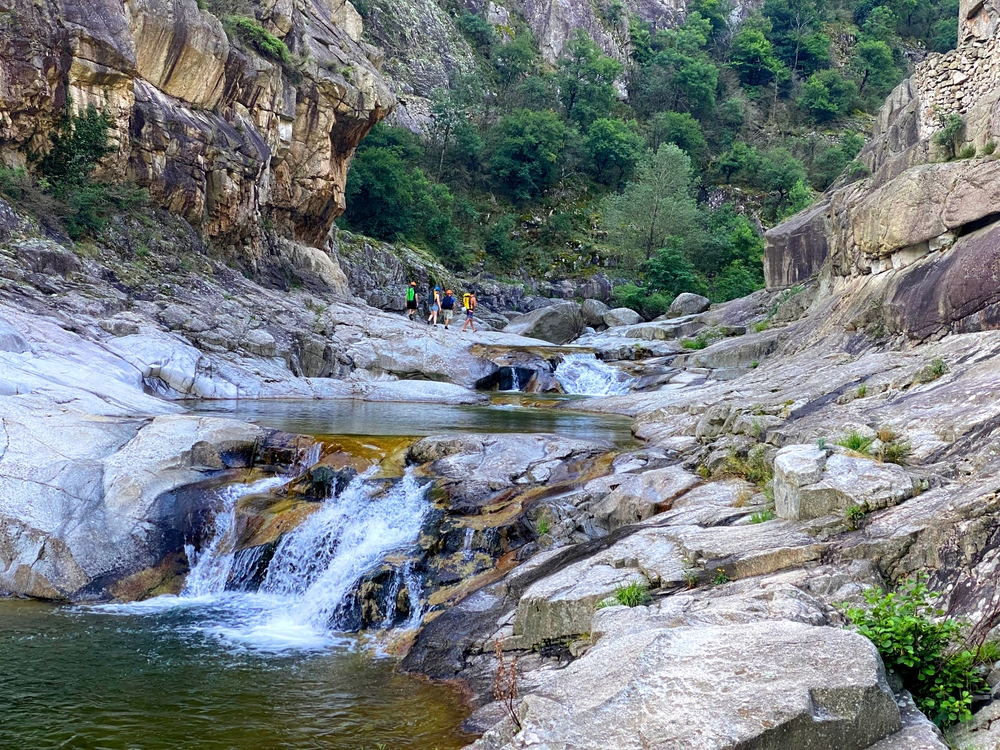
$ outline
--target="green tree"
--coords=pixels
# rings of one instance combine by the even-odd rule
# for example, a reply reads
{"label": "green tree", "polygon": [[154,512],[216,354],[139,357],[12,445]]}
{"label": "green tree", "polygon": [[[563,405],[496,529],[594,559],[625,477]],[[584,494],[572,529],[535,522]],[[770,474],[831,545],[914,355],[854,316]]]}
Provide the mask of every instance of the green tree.
{"label": "green tree", "polygon": [[671,112],[664,112],[656,115],[649,121],[649,135],[650,145],[655,152],[663,144],[671,143],[676,145],[688,154],[692,161],[697,164],[704,164],[708,154],[708,146],[700,124],[689,113]]}
{"label": "green tree", "polygon": [[704,281],[697,273],[694,266],[676,246],[660,248],[646,263],[644,269],[649,289],[655,292],[666,293],[673,297],[684,292],[703,294],[709,290]]}
{"label": "green tree", "polygon": [[631,172],[643,149],[643,142],[634,122],[626,123],[614,119],[602,118],[594,121],[588,130],[584,146],[599,180],[605,184],[616,185],[626,178]]}
{"label": "green tree", "polygon": [[827,122],[847,113],[857,104],[857,88],[853,81],[845,80],[836,70],[828,69],[813,74],[803,86],[798,103],[816,122]]}
{"label": "green tree", "polygon": [[864,96],[867,90],[874,99],[881,100],[884,96],[896,83],[900,77],[900,72],[895,62],[892,51],[886,42],[879,40],[861,40],[855,46],[849,64],[850,73],[857,86],[859,96]]}
{"label": "green tree", "polygon": [[526,201],[540,196],[556,179],[569,132],[568,128],[553,111],[539,112],[527,110],[519,110],[500,120],[493,134],[494,145],[490,168],[496,186],[518,201]]}
{"label": "green tree", "polygon": [[807,177],[802,163],[792,155],[788,149],[781,147],[770,150],[764,155],[757,171],[756,180],[758,186],[767,191],[777,194],[779,205],[786,205],[789,194],[796,184],[805,181]]}
{"label": "green tree", "polygon": [[771,24],[765,19],[758,17],[747,20],[740,31],[733,38],[730,50],[729,65],[737,74],[742,82],[751,86],[765,85],[786,74],[786,68],[775,54],[774,47],[767,37]]}
{"label": "green tree", "polygon": [[619,62],[603,54],[598,46],[583,29],[578,29],[567,44],[564,54],[559,60],[556,78],[559,94],[569,120],[585,128],[595,120],[608,115],[618,99],[615,83],[623,70]]}
{"label": "green tree", "polygon": [[704,51],[711,32],[711,24],[696,12],[691,12],[682,27],[657,33],[654,44],[656,51],[645,65],[634,75],[630,93],[630,102],[641,112],[649,114],[665,110],[686,111],[703,116],[714,110],[719,73],[718,68]]}
{"label": "green tree", "polygon": [[771,23],[771,30],[767,37],[774,45],[776,56],[793,72],[810,73],[828,65],[830,61],[829,50],[830,40],[818,31],[825,17],[822,5],[814,0],[765,0],[761,13]]}
{"label": "green tree", "polygon": [[616,243],[623,260],[634,267],[651,258],[655,251],[668,245],[668,239],[673,238],[684,246],[697,240],[699,232],[699,217],[697,205],[691,193],[691,159],[674,144],[662,145],[655,154],[649,153],[637,168],[634,180],[627,185],[622,193],[609,196],[602,205],[602,215],[611,240]]}
{"label": "green tree", "polygon": [[738,140],[730,149],[722,154],[716,164],[716,168],[722,173],[725,183],[731,183],[736,181],[742,184],[752,184],[755,178],[761,162],[761,157],[756,148]]}

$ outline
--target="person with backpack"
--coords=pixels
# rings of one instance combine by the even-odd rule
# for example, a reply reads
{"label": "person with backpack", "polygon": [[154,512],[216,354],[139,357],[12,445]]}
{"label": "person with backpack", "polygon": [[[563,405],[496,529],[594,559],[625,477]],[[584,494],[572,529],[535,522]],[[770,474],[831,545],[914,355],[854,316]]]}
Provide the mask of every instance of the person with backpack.
{"label": "person with backpack", "polygon": [[415,316],[417,312],[419,300],[416,287],[417,285],[415,281],[411,281],[409,286],[406,291],[405,304],[406,313],[410,320],[415,322]]}
{"label": "person with backpack", "polygon": [[428,324],[435,326],[437,325],[437,319],[441,304],[440,287],[435,286],[429,295],[429,309]]}
{"label": "person with backpack", "polygon": [[444,296],[441,301],[441,307],[443,315],[444,325],[445,329],[448,329],[453,317],[453,314],[456,301],[451,289],[447,289]]}
{"label": "person with backpack", "polygon": [[473,316],[477,305],[477,300],[474,292],[466,292],[463,296],[463,306],[466,312],[466,319],[460,332],[465,332],[467,326],[471,325],[472,333],[476,332]]}

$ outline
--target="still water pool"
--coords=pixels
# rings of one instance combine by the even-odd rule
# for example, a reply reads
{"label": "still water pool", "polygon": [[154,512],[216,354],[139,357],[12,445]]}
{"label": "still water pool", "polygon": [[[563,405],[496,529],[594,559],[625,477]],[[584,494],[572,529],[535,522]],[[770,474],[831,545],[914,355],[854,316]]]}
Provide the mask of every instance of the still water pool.
{"label": "still water pool", "polygon": [[456,689],[393,673],[393,660],[376,658],[354,638],[331,638],[321,647],[290,648],[287,642],[266,643],[263,636],[257,643],[241,647],[218,634],[231,625],[232,611],[246,611],[245,603],[234,609],[224,601],[107,608],[59,607],[32,602],[4,601],[0,603],[0,748],[7,750],[44,750],[59,748],[97,750],[264,750],[290,748],[298,750],[454,750],[473,740],[457,728],[467,712]]}

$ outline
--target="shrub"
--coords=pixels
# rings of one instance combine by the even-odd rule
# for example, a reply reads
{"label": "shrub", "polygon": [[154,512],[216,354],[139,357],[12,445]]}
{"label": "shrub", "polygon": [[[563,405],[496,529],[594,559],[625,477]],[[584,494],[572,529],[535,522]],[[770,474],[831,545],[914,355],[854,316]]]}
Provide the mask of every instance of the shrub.
{"label": "shrub", "polygon": [[865,508],[859,505],[855,504],[848,507],[845,512],[845,519],[847,526],[850,530],[856,530],[864,519],[867,512]]}
{"label": "shrub", "polygon": [[902,465],[906,463],[906,459],[912,452],[912,447],[909,442],[897,440],[884,443],[879,452],[879,459],[884,462]]}
{"label": "shrub", "polygon": [[856,388],[856,397],[860,399],[865,397],[867,393],[867,387],[864,383]]}
{"label": "shrub", "polygon": [[744,458],[734,449],[716,473],[717,478],[730,477],[738,477],[744,479],[764,489],[773,478],[773,469],[766,459],[766,445],[759,444],[752,447]]}
{"label": "shrub", "polygon": [[763,523],[774,519],[775,515],[774,511],[770,509],[766,509],[761,511],[751,514],[750,521],[754,524]]}
{"label": "shrub", "polygon": [[717,586],[722,585],[729,582],[730,579],[723,569],[719,569],[716,575],[713,579],[712,583]]}
{"label": "shrub", "polygon": [[970,144],[963,147],[959,153],[957,158],[963,160],[968,159],[975,158],[977,154],[976,147]]}
{"label": "shrub", "polygon": [[537,523],[536,527],[538,535],[544,535],[549,533],[550,529],[550,525],[548,519],[542,517]]}
{"label": "shrub", "polygon": [[230,16],[225,19],[227,29],[233,32],[239,38],[262,55],[275,61],[288,65],[291,61],[291,55],[284,41],[278,38],[268,31],[257,20],[244,16]]}
{"label": "shrub", "polygon": [[964,132],[965,125],[961,116],[957,114],[952,114],[946,117],[939,118],[939,131],[933,135],[933,142],[938,148],[943,159],[950,161],[956,157],[958,140]]}
{"label": "shrub", "polygon": [[924,383],[931,382],[940,378],[950,370],[942,358],[936,358],[918,373],[916,377],[916,382]]}
{"label": "shrub", "polygon": [[989,139],[984,145],[982,152],[983,155],[992,155],[996,150],[997,145],[995,141]]}
{"label": "shrub", "polygon": [[847,174],[851,180],[858,180],[866,178],[871,174],[870,168],[864,163],[857,161],[851,161],[847,168]]}
{"label": "shrub", "polygon": [[956,619],[944,617],[944,611],[936,606],[939,594],[930,591],[922,579],[905,581],[896,591],[884,594],[872,588],[864,594],[869,608],[846,607],[845,614],[858,631],[870,639],[879,651],[887,667],[897,672],[908,690],[912,693],[919,708],[941,728],[971,718],[972,694],[988,689],[984,677],[976,667],[976,656],[960,643],[961,625]]}
{"label": "shrub", "polygon": [[868,437],[863,435],[853,430],[840,440],[836,441],[836,445],[844,447],[852,451],[865,455],[869,454],[871,446],[875,439],[875,436]]}
{"label": "shrub", "polygon": [[645,585],[637,581],[633,581],[625,585],[617,586],[613,596],[602,601],[598,606],[601,608],[609,606],[621,605],[631,607],[644,606],[648,604],[651,600]]}

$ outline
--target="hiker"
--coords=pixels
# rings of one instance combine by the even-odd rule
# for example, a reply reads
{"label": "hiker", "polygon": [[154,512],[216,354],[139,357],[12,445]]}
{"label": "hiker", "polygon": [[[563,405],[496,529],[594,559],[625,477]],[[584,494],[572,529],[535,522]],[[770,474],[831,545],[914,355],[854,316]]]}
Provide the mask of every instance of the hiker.
{"label": "hiker", "polygon": [[429,310],[430,312],[427,323],[436,326],[437,324],[438,311],[440,310],[441,300],[440,294],[441,289],[436,285],[430,294],[430,301]]}
{"label": "hiker", "polygon": [[456,301],[451,289],[447,289],[444,296],[441,301],[441,307],[443,315],[444,328],[447,330],[453,318],[453,314]]}
{"label": "hiker", "polygon": [[463,296],[463,306],[466,312],[466,318],[461,330],[461,332],[465,332],[467,326],[471,326],[472,333],[476,333],[476,329],[473,318],[477,303],[475,292],[466,292]]}
{"label": "hiker", "polygon": [[406,313],[410,320],[415,322],[415,316],[417,312],[419,300],[416,287],[417,285],[415,281],[411,281],[409,286],[406,291],[405,304]]}

